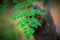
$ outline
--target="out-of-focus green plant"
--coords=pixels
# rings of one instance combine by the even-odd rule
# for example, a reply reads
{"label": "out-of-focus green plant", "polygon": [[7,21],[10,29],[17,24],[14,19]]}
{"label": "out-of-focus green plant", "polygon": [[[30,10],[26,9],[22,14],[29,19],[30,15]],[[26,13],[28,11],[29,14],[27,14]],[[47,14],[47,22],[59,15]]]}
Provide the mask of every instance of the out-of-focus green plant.
{"label": "out-of-focus green plant", "polygon": [[7,8],[5,4],[4,6],[0,6],[0,15],[7,10]]}
{"label": "out-of-focus green plant", "polygon": [[14,29],[14,25],[6,20],[2,18],[0,18],[0,40],[17,40],[21,38],[20,35],[20,30],[19,32],[18,28]]}
{"label": "out-of-focus green plant", "polygon": [[14,2],[12,3],[17,3],[19,1],[17,0],[11,0]]}

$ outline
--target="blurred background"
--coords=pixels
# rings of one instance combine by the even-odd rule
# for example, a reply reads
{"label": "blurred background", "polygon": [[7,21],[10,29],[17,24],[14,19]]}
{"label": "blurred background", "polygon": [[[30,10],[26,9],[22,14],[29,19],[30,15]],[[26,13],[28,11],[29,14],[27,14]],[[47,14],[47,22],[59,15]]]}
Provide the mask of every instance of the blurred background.
{"label": "blurred background", "polygon": [[[45,33],[43,32],[41,35],[39,33],[36,33],[35,35],[31,36],[30,40],[60,40],[60,0],[37,0],[33,3],[33,6],[37,5],[40,9],[44,11],[45,10],[45,12],[47,12],[47,15],[46,16],[48,15],[48,19],[45,20],[48,20],[47,22],[50,23],[50,25],[48,29],[50,30],[48,33]],[[14,13],[15,13],[21,10],[20,9],[16,11],[13,11],[12,8],[17,3],[17,0],[16,0],[16,2],[12,2],[12,0],[0,0],[0,8],[3,7],[3,5],[7,5],[7,10],[3,12],[3,11],[2,12],[4,13],[0,13],[0,40],[26,40],[25,36],[22,29],[19,26],[17,27],[16,24],[19,20],[16,21],[13,21],[11,18],[12,18],[13,15],[14,15]],[[27,0],[18,0],[18,2],[22,2]],[[27,9],[24,9],[27,10]],[[49,22],[48,21],[49,21]],[[12,31],[13,30],[13,31]],[[17,35],[16,35],[17,34]]]}

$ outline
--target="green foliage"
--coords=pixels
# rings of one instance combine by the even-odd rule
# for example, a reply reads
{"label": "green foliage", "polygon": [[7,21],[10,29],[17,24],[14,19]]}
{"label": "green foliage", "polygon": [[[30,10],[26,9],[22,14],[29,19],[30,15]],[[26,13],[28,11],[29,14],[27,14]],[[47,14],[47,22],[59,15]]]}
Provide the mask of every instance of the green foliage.
{"label": "green foliage", "polygon": [[36,14],[36,10],[33,8],[32,8],[26,13],[30,16],[35,15]]}
{"label": "green foliage", "polygon": [[[19,24],[20,26],[24,31],[24,35],[25,34],[27,39],[31,37],[30,36],[34,33],[34,31],[31,27],[30,29],[27,22],[28,20],[27,19],[29,18],[26,18],[27,14],[25,11],[22,10],[20,11],[16,14],[13,16],[14,21],[15,20],[19,18],[22,18],[22,20],[21,20],[17,23],[17,27]],[[30,31],[31,30],[33,31]],[[31,32],[31,33],[30,34],[30,32]]]}
{"label": "green foliage", "polygon": [[5,4],[4,6],[0,6],[0,14],[1,14],[7,10],[7,8]]}
{"label": "green foliage", "polygon": [[43,10],[36,9],[36,13],[40,15],[45,15],[45,12],[41,11]]}
{"label": "green foliage", "polygon": [[13,10],[18,10],[19,8],[23,8],[27,6],[25,4],[21,2],[22,3],[17,3],[13,8]]}
{"label": "green foliage", "polygon": [[[13,20],[19,19],[20,18],[24,16],[26,16],[26,12],[23,10],[21,10],[15,14],[14,15]],[[23,15],[23,13],[24,13],[24,14]]]}
{"label": "green foliage", "polygon": [[26,6],[31,6],[33,4],[35,0],[27,0],[26,2]]}
{"label": "green foliage", "polygon": [[41,24],[37,18],[33,17],[29,19],[30,23],[30,26],[34,28],[34,27],[37,28],[39,27],[37,26],[41,26]]}
{"label": "green foliage", "polygon": [[[34,33],[34,29],[33,28],[38,28],[38,26],[41,26],[41,24],[38,19],[33,16],[37,14],[43,15],[44,13],[41,10],[34,9],[32,8],[29,11],[26,12],[27,11],[21,10],[15,14],[14,14],[14,16],[12,17],[13,20],[16,20],[20,18],[21,20],[16,24],[17,26],[20,25],[21,28],[24,30],[24,33],[27,39],[29,39],[31,35],[32,37],[33,33]],[[31,18],[28,17],[31,16]],[[32,28],[32,27],[34,27]]]}
{"label": "green foliage", "polygon": [[[28,28],[28,30],[26,29],[24,31],[25,36],[26,36],[27,40],[29,40],[29,38],[33,35],[34,32],[34,29],[33,28]],[[26,27],[27,28],[27,27]]]}
{"label": "green foliage", "polygon": [[28,0],[25,2],[21,2],[16,4],[13,8],[13,10],[18,10],[20,8],[24,8],[28,6],[31,6],[34,2],[34,0]]}
{"label": "green foliage", "polygon": [[17,28],[15,29],[14,30],[14,25],[9,22],[6,20],[2,18],[2,20],[0,17],[0,40],[16,40],[20,38],[20,32]]}
{"label": "green foliage", "polygon": [[14,2],[12,3],[17,3],[19,1],[17,0],[11,0]]}

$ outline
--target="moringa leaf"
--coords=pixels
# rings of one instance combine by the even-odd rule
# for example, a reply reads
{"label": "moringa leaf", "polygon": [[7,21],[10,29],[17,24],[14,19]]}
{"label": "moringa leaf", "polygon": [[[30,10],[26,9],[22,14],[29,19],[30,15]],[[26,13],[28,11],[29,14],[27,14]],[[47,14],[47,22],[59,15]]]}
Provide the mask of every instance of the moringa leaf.
{"label": "moringa leaf", "polygon": [[[32,8],[31,9],[26,12],[27,11],[21,10],[17,13],[13,15],[15,16],[12,17],[13,20],[16,20],[20,18],[22,19],[16,24],[17,26],[20,25],[20,26],[24,31],[24,33],[27,39],[28,39],[33,35],[34,31],[33,27],[34,28],[38,28],[38,26],[41,26],[41,22],[36,18],[33,16],[37,14],[41,15],[42,14],[43,16],[43,12],[41,10],[37,10]],[[31,17],[32,18],[29,17],[30,15]]]}

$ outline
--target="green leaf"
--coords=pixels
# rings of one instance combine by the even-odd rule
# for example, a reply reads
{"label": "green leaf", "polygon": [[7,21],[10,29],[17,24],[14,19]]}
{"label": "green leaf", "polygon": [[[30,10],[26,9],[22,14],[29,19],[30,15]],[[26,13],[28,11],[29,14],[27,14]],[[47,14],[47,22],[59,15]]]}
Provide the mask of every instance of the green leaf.
{"label": "green leaf", "polygon": [[18,3],[13,7],[13,10],[18,10],[19,8],[23,8],[27,6],[22,2]]}
{"label": "green leaf", "polygon": [[36,14],[36,10],[32,8],[28,11],[29,16],[35,15]]}
{"label": "green leaf", "polygon": [[28,0],[25,2],[21,2],[16,4],[13,8],[13,10],[18,10],[20,8],[24,8],[32,5],[34,1],[32,0]]}
{"label": "green leaf", "polygon": [[31,6],[33,4],[35,0],[27,0],[26,2],[26,6]]}
{"label": "green leaf", "polygon": [[30,17],[30,22],[31,22],[30,26],[32,27],[39,28],[37,27],[42,25],[41,24],[37,18],[33,17],[31,19]]}
{"label": "green leaf", "polygon": [[43,10],[36,9],[36,13],[42,15],[46,14],[44,13],[46,12],[41,11]]}
{"label": "green leaf", "polygon": [[14,20],[15,20],[23,17],[27,15],[25,11],[23,10],[21,10],[13,15],[15,16],[11,18],[13,19]]}

